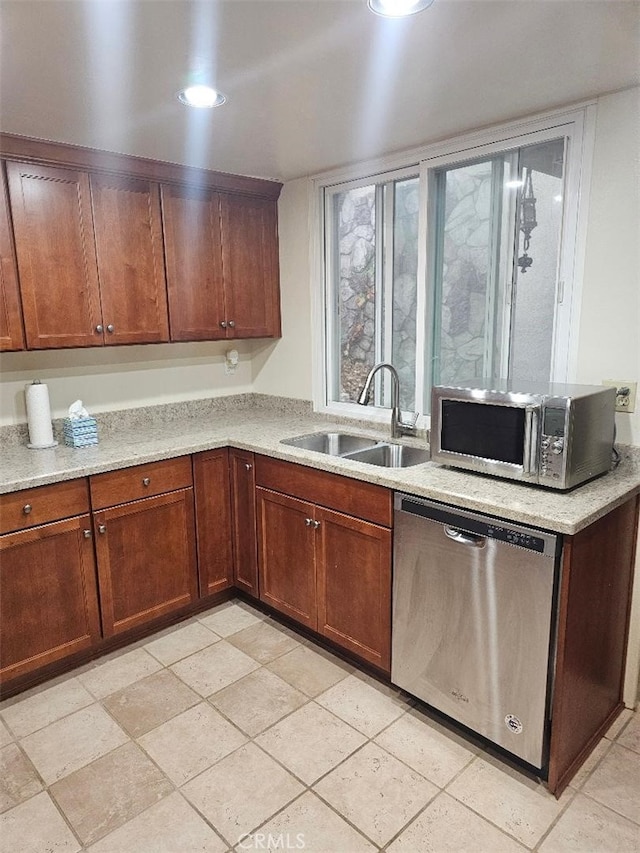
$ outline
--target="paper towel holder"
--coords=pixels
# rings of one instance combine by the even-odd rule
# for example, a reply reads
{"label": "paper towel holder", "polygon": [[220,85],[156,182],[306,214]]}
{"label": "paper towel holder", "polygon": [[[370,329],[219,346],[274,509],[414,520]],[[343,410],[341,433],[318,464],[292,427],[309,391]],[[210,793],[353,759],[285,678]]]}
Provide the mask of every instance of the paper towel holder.
{"label": "paper towel holder", "polygon": [[[49,408],[48,415],[48,420],[51,431],[52,438],[51,442],[41,443],[33,443],[29,442],[26,446],[30,449],[49,449],[58,446],[58,441],[54,439],[51,427],[51,416],[48,398],[48,390],[45,386],[47,397],[47,407]],[[29,384],[32,385],[39,386],[43,384],[38,378]],[[27,402],[27,409],[28,421],[29,419],[29,406]],[[29,424],[29,436],[31,439],[31,427]]]}

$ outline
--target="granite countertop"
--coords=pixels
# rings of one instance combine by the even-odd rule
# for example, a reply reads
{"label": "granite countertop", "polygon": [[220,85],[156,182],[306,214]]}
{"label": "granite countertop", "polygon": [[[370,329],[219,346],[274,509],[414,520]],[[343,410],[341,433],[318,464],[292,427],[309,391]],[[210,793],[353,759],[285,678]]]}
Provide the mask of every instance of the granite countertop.
{"label": "granite countertop", "polygon": [[[100,443],[93,447],[74,449],[63,445],[47,450],[28,450],[26,425],[0,429],[0,494],[229,445],[455,505],[566,534],[575,534],[640,491],[640,448],[622,446],[619,468],[566,493],[456,470],[430,462],[402,469],[389,469],[284,445],[280,440],[316,431],[340,430],[387,440],[389,431],[372,429],[370,424],[344,420],[340,421],[312,412],[311,404],[301,401],[250,394],[209,400],[184,402],[97,415]],[[425,446],[424,442],[412,438],[408,443]],[[56,435],[60,434],[61,422],[55,422]]]}

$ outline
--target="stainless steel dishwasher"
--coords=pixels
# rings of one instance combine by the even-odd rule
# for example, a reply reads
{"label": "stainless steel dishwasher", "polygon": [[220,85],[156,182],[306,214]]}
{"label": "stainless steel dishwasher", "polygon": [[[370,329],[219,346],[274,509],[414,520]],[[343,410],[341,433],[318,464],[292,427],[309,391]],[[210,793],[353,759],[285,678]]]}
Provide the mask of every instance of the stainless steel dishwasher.
{"label": "stainless steel dishwasher", "polygon": [[546,734],[555,643],[555,601],[561,536],[407,495],[395,494],[392,661],[391,676],[392,682],[537,769],[544,769],[547,759]]}

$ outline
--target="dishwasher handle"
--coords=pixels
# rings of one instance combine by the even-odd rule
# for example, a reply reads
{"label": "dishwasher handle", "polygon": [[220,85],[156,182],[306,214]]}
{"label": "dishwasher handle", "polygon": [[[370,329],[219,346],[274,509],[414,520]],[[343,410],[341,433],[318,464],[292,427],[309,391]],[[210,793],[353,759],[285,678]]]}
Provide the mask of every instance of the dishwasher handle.
{"label": "dishwasher handle", "polygon": [[458,543],[474,547],[481,548],[485,547],[486,541],[486,537],[465,532],[451,526],[444,526],[444,534],[450,539]]}

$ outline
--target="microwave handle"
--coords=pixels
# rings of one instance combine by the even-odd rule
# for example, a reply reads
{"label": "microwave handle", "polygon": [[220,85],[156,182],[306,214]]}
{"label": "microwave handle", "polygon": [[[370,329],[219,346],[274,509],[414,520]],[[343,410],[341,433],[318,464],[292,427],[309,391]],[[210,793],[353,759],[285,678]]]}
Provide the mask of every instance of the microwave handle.
{"label": "microwave handle", "polygon": [[523,474],[529,474],[537,472],[536,458],[538,430],[538,422],[539,406],[527,406],[525,409],[525,427],[523,461]]}

